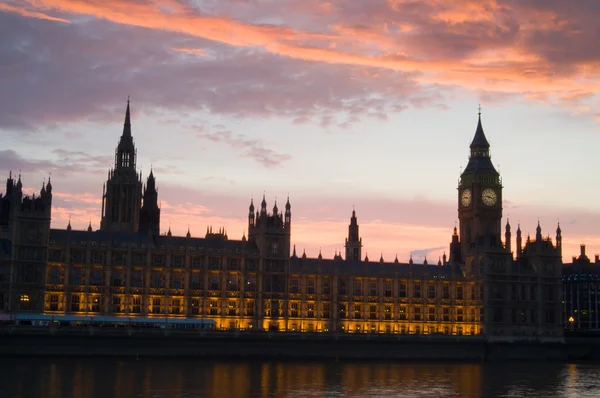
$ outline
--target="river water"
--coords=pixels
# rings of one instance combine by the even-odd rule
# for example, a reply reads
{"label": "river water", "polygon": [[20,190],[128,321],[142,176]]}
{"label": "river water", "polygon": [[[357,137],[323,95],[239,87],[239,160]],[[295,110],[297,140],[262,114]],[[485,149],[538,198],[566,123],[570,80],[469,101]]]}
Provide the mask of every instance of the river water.
{"label": "river water", "polygon": [[525,397],[600,397],[600,364],[501,363],[489,364],[438,364],[432,363],[404,364],[369,362],[280,362],[167,360],[63,359],[4,359],[0,359],[0,397],[4,397],[143,398],[199,397],[216,398],[272,397],[285,398],[314,397]]}

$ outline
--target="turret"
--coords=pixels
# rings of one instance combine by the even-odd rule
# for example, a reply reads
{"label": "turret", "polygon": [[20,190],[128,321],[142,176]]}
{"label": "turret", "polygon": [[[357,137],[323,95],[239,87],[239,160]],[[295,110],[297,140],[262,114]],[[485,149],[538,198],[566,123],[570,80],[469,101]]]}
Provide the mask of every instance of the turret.
{"label": "turret", "polygon": [[562,259],[562,232],[560,227],[560,223],[559,222],[557,227],[556,234],[556,245]]}
{"label": "turret", "polygon": [[289,200],[289,196],[288,195],[287,200],[285,207],[285,221],[284,219],[285,227],[288,229],[292,228],[291,227],[291,205]]}
{"label": "turret", "polygon": [[510,253],[511,251],[511,228],[508,218],[507,221],[505,229],[505,247],[506,251]]}
{"label": "turret", "polygon": [[153,236],[158,236],[160,233],[160,213],[161,211],[158,205],[158,195],[155,178],[153,174],[152,168],[147,180],[143,195],[143,204],[140,210],[139,232],[144,233],[150,232]]}
{"label": "turret", "polygon": [[255,217],[254,213],[255,209],[253,202],[253,199],[251,199],[251,202],[249,207],[248,224],[249,228],[251,228],[255,226]]}
{"label": "turret", "polygon": [[517,258],[521,257],[523,247],[522,244],[522,233],[520,228],[520,224],[519,222],[518,227],[516,234],[517,254],[516,252]]}
{"label": "turret", "polygon": [[359,226],[357,222],[356,211],[353,209],[348,230],[348,236],[345,241],[346,255],[346,260],[360,261],[361,256],[362,244],[362,240],[359,235]]}

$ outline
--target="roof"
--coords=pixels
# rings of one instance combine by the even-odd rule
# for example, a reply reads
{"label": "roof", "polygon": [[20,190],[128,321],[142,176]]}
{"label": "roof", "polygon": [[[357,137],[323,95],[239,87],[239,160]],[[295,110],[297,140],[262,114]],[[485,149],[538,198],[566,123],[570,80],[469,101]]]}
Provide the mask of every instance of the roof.
{"label": "roof", "polygon": [[325,259],[292,257],[290,260],[290,274],[322,274],[344,276],[389,277],[403,276],[405,277],[429,279],[437,275],[443,279],[463,279],[462,272],[455,272],[453,277],[453,266],[448,264],[440,266],[432,264],[415,264],[388,262],[370,261],[357,261],[338,259]]}
{"label": "roof", "polygon": [[488,142],[483,129],[481,121],[481,114],[479,114],[478,123],[476,130],[475,135],[472,142],[470,146],[470,148],[489,148],[490,146],[489,142]]}
{"label": "roof", "polygon": [[192,238],[160,235],[162,236],[151,237],[143,233],[130,234],[122,233],[108,233],[104,231],[94,231],[90,232],[86,231],[50,229],[50,240],[55,242],[54,244],[59,246],[66,245],[68,241],[83,242],[88,242],[109,243],[112,239],[112,245],[116,246],[124,244],[138,244],[140,245],[149,244],[155,247],[189,247],[214,250],[226,253],[240,253],[245,252],[251,255],[258,255],[259,251],[255,243],[251,241],[237,240],[231,240],[219,238]]}

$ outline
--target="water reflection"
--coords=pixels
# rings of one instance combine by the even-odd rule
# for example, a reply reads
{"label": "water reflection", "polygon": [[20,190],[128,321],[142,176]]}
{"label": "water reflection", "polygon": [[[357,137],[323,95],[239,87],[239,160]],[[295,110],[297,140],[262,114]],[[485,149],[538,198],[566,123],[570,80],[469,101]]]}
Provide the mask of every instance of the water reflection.
{"label": "water reflection", "polygon": [[600,365],[547,364],[426,364],[273,362],[162,360],[119,361],[104,359],[83,359],[77,360],[61,359],[3,360],[0,366],[0,396],[19,397],[130,398],[193,397],[221,398],[226,397],[274,397],[278,398],[311,397],[441,397],[600,397]]}

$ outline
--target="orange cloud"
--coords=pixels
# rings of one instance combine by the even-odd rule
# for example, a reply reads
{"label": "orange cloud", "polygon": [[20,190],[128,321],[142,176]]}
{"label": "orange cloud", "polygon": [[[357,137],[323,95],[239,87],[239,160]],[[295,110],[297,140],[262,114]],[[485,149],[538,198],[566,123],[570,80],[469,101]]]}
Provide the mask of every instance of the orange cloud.
{"label": "orange cloud", "polygon": [[32,11],[27,10],[27,9],[0,3],[0,11],[4,11],[9,12],[16,13],[22,16],[53,21],[57,22],[68,23],[72,23],[69,21],[61,18],[53,17],[43,13]]}

